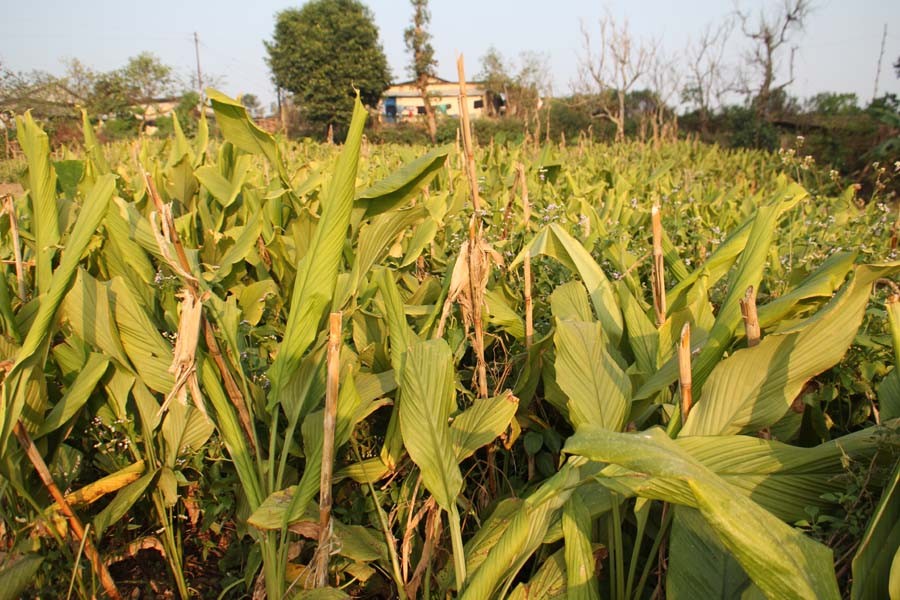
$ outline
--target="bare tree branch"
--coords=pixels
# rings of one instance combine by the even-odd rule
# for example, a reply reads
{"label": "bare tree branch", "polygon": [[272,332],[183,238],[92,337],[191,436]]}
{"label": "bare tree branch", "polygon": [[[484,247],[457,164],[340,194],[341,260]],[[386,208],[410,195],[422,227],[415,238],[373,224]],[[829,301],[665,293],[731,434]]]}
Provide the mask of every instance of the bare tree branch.
{"label": "bare tree branch", "polygon": [[601,96],[615,94],[617,105],[611,107],[609,102],[604,102],[601,109],[604,116],[616,125],[616,140],[624,139],[625,112],[625,100],[627,95],[646,74],[657,49],[657,42],[637,41],[630,31],[628,21],[623,21],[619,26],[608,11],[599,23],[599,46],[595,51],[592,42],[592,34],[582,21],[581,28],[584,54],[580,59],[579,67],[582,91],[595,93]]}

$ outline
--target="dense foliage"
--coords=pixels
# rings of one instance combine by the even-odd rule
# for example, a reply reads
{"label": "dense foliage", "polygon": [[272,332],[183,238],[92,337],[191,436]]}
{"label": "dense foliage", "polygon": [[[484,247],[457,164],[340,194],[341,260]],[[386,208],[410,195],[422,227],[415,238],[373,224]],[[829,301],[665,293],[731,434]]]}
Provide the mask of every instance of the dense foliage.
{"label": "dense foliage", "polygon": [[[452,147],[372,146],[363,139],[364,110],[357,100],[343,147],[281,141],[254,127],[241,103],[210,90],[220,140],[210,139],[205,117],[190,140],[175,119],[172,138],[103,147],[85,116],[83,151],[51,157],[47,136],[28,114],[16,124],[28,168],[1,224],[0,355],[5,367],[0,408],[0,524],[3,536],[0,588],[10,595],[90,597],[103,591],[103,564],[122,592],[212,597],[303,597],[322,579],[330,597],[592,598],[713,597],[885,598],[897,575],[900,425],[900,303],[897,216],[876,187],[865,199],[793,152],[730,151],[696,142],[600,144],[585,136],[568,146],[491,142],[476,152],[475,181],[467,181],[463,154]],[[687,323],[693,407],[676,350]],[[325,423],[331,400],[335,400],[333,478]],[[334,497],[331,525],[322,530],[316,499]],[[759,339],[741,317],[748,303],[758,308]],[[47,491],[57,485],[75,518]],[[653,235],[653,205],[660,206],[662,228]],[[90,524],[79,536],[74,519]]]}
{"label": "dense foliage", "polygon": [[266,43],[269,64],[276,85],[295,94],[303,120],[314,128],[319,128],[323,133],[331,124],[336,130],[345,131],[350,122],[353,109],[354,89],[358,90],[362,101],[369,106],[377,106],[383,91],[390,85],[390,73],[371,11],[357,0],[314,0],[297,9],[287,9],[278,13],[272,41]]}

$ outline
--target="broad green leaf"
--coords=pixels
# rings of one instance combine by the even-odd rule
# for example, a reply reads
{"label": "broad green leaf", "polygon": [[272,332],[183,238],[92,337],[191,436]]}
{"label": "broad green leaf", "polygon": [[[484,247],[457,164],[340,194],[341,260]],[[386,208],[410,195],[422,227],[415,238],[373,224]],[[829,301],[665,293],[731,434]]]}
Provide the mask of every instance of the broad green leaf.
{"label": "broad green leaf", "polygon": [[101,282],[79,268],[73,287],[66,296],[62,307],[63,317],[79,337],[126,368],[130,364],[122,344],[113,316],[109,290],[110,286],[108,282]]}
{"label": "broad green leaf", "polygon": [[198,353],[197,368],[208,402],[212,407],[216,428],[234,465],[237,474],[251,511],[255,510],[265,498],[261,477],[256,468],[253,450],[241,427],[234,407],[222,388],[220,375],[212,361]]}
{"label": "broad green leaf", "polygon": [[[306,464],[299,484],[273,493],[258,507],[248,519],[248,523],[259,529],[279,529],[302,518],[319,489],[322,462],[323,428],[324,411],[320,410],[308,414],[301,427]],[[364,404],[357,391],[352,375],[348,373],[341,383],[337,407],[335,426],[334,448],[336,452],[349,441],[353,428],[365,415],[364,411],[368,402]]]}
{"label": "broad green leaf", "polygon": [[94,527],[93,532],[95,539],[99,541],[107,528],[117,522],[127,514],[131,508],[143,495],[157,474],[159,470],[152,470],[134,482],[121,489],[112,500],[93,520]]}
{"label": "broad green leaf", "polygon": [[85,172],[84,161],[78,160],[53,161],[53,169],[57,176],[59,186],[65,195],[70,199],[74,199],[76,195],[79,182],[81,182]]}
{"label": "broad green leaf", "polygon": [[[571,496],[580,479],[580,473],[576,464],[570,461],[552,477],[547,480],[534,492],[520,504],[514,505],[515,511],[512,516],[506,515],[496,525],[490,540],[493,544],[484,544],[490,548],[490,553],[486,558],[480,545],[472,545],[467,550],[467,563],[470,569],[470,574],[459,600],[480,600],[491,598],[504,584],[508,587],[521,568],[542,543],[551,523]],[[477,566],[473,564],[472,558],[478,559]]]}
{"label": "broad green leaf", "polygon": [[87,361],[72,384],[47,416],[34,437],[39,438],[61,427],[75,415],[87,401],[107,369],[109,362],[109,358],[99,354],[91,353]]}
{"label": "broad green leaf", "polygon": [[563,507],[562,516],[562,527],[565,540],[564,552],[567,581],[567,597],[577,600],[599,600],[599,593],[595,576],[595,562],[591,546],[591,520],[589,512],[577,495],[572,495]]}
{"label": "broad green leaf", "polygon": [[852,280],[820,311],[792,329],[767,336],[755,347],[739,350],[718,365],[713,371],[681,432],[682,436],[728,434],[759,429],[774,424],[783,416],[808,380],[837,363],[851,344],[861,323],[874,280],[900,271],[900,262],[890,264],[858,267]]}
{"label": "broad green leaf", "polygon": [[364,219],[402,206],[411,199],[432,180],[443,165],[452,149],[453,145],[446,145],[435,149],[395,171],[386,178],[376,183],[358,194],[355,201],[365,208]]}
{"label": "broad green leaf", "polygon": [[246,321],[252,326],[258,325],[262,317],[266,307],[266,300],[271,296],[278,296],[279,290],[278,286],[275,281],[268,279],[263,279],[249,284],[241,290],[238,301],[242,312],[242,320]]}
{"label": "broad green leaf", "polygon": [[658,478],[686,484],[685,494],[670,494],[667,501],[697,507],[722,544],[737,560],[758,587],[770,598],[840,598],[832,563],[833,557],[830,549],[804,536],[738,492],[724,480],[684,451],[658,428],[635,434],[618,434],[600,427],[587,425],[580,427],[566,443],[565,452],[598,461],[621,466],[647,478]]}
{"label": "broad green leaf", "polygon": [[243,105],[218,91],[207,87],[206,94],[216,115],[216,122],[226,140],[241,150],[250,154],[263,154],[276,169],[285,184],[290,182],[278,147],[273,136],[259,128],[249,116],[246,109]]}
{"label": "broad green leaf", "polygon": [[630,383],[627,376],[610,356],[602,342],[601,323],[558,320],[554,338],[556,349],[556,380],[568,399],[569,416],[573,426],[589,423],[617,431],[622,429],[630,404]]}
{"label": "broad green leaf", "polygon": [[3,427],[0,437],[0,455],[4,454],[10,434],[21,414],[26,399],[25,390],[32,366],[43,364],[53,332],[58,310],[75,277],[78,266],[83,254],[106,212],[109,201],[114,189],[114,178],[110,174],[99,178],[84,202],[58,266],[52,274],[48,290],[39,299],[39,307],[26,337],[16,357],[16,362],[4,380],[0,402],[0,415]]}
{"label": "broad green leaf", "polygon": [[[744,240],[738,235],[743,229],[737,231],[719,247],[719,251],[728,246],[734,253],[740,252],[740,258],[728,282],[728,292],[721,306],[701,352],[692,362],[693,383],[695,395],[701,391],[709,375],[730,345],[738,328],[742,322],[739,302],[750,285],[758,289],[769,253],[775,227],[783,210],[799,201],[807,193],[799,187],[786,189],[771,203],[759,207]],[[678,366],[673,357],[635,393],[635,400],[645,399],[664,389],[678,379]],[[683,301],[672,291],[672,307]],[[710,272],[704,267],[696,277],[698,278]],[[709,281],[710,286],[719,276],[710,276]],[[715,252],[708,262],[713,261],[716,256]],[[731,264],[731,258],[722,264]]]}
{"label": "broad green leaf", "polygon": [[427,212],[424,206],[417,206],[409,209],[393,211],[379,215],[360,228],[356,259],[353,266],[353,280],[356,284],[362,275],[366,274],[387,254],[397,237],[408,228],[421,222],[426,216]]}
{"label": "broad green leaf", "polygon": [[456,498],[462,490],[463,483],[453,446],[449,425],[449,417],[455,406],[454,374],[451,349],[443,339],[413,343],[407,354],[400,380],[399,423],[405,447],[411,458],[420,469],[423,482],[440,507],[448,511],[455,506]]}
{"label": "broad green leaf", "polygon": [[45,294],[49,290],[52,274],[52,260],[55,255],[60,237],[60,231],[56,192],[57,180],[56,174],[50,162],[49,138],[32,117],[31,112],[27,111],[23,117],[16,117],[16,132],[19,143],[28,161],[28,178],[35,247],[35,261],[37,294]]}
{"label": "broad green leaf", "polygon": [[259,213],[252,214],[248,221],[239,227],[239,231],[234,243],[225,254],[218,260],[218,267],[212,279],[211,283],[215,283],[221,281],[229,275],[234,265],[246,259],[255,246],[259,237],[261,230],[261,221]]}
{"label": "broad green leaf", "polygon": [[18,600],[34,583],[34,578],[44,559],[37,554],[31,553],[8,561],[0,571],[0,600]]}
{"label": "broad green leaf", "polygon": [[543,600],[562,599],[569,598],[567,587],[567,575],[564,554],[565,548],[559,550],[545,560],[533,577],[526,583],[521,583],[513,589],[507,600],[526,600],[539,598]]}
{"label": "broad green leaf", "polygon": [[602,325],[604,334],[612,347],[618,346],[622,336],[624,326],[622,316],[612,286],[600,267],[592,257],[590,253],[584,246],[558,225],[552,224],[543,229],[520,253],[508,268],[514,269],[523,259],[526,252],[533,257],[540,255],[547,255],[559,261],[569,269],[579,274],[587,289],[597,316]]}
{"label": "broad green leaf", "polygon": [[[743,494],[776,516],[787,522],[794,522],[808,518],[807,508],[818,507],[824,511],[834,508],[834,501],[826,498],[846,488],[846,459],[867,465],[882,445],[886,435],[890,438],[890,428],[869,428],[831,441],[812,448],[803,448],[749,436],[699,436],[678,438],[676,444]],[[665,500],[671,495],[689,498],[689,491],[685,483],[670,479],[642,477],[623,467],[611,465],[603,469],[604,484],[617,487],[621,494]]]}
{"label": "broad green leaf", "polygon": [[185,453],[192,451],[196,452],[201,450],[204,444],[209,438],[214,428],[212,423],[197,409],[192,406],[186,406],[176,400],[171,402],[162,423],[161,430],[165,444],[165,452],[163,457],[168,467],[174,468],[178,459]]}
{"label": "broad green leaf", "polygon": [[419,258],[427,246],[432,243],[436,235],[440,228],[441,224],[433,218],[427,218],[421,225],[416,228],[414,233],[408,244],[406,252],[399,266],[402,268],[411,264]]}
{"label": "broad green leaf", "polygon": [[877,389],[881,419],[884,421],[900,417],[900,371],[896,365],[881,382]]}
{"label": "broad green leaf", "polygon": [[490,325],[501,328],[514,338],[518,340],[524,340],[525,336],[524,318],[516,311],[504,294],[502,289],[498,289],[486,290],[484,297],[484,307],[485,309],[484,320]]}
{"label": "broad green leaf", "polygon": [[894,564],[900,548],[900,462],[897,462],[876,509],[870,520],[852,562],[852,584],[850,596],[852,600],[876,600],[890,597],[892,600],[900,595],[900,582],[896,577]]}
{"label": "broad green leaf", "polygon": [[889,428],[869,428],[833,440],[812,448],[804,448],[751,436],[695,436],[679,438],[676,444],[717,474],[738,490],[783,520],[793,522],[808,518],[806,508],[816,506],[826,508],[833,504],[822,497],[846,489],[846,459],[866,465],[883,445],[884,437],[892,435]]}
{"label": "broad green leaf", "polygon": [[[172,112],[173,130],[173,139],[170,145],[169,156],[165,166],[166,170],[174,168],[186,158],[189,170],[192,174],[193,151],[184,133],[176,113]],[[183,202],[187,199],[181,198]]]}
{"label": "broad green leaf", "polygon": [[472,406],[455,417],[450,428],[450,435],[457,461],[461,461],[470,456],[478,449],[494,440],[506,430],[514,416],[518,407],[518,399],[508,391],[499,396],[488,399],[475,399]]}
{"label": "broad green leaf", "polygon": [[347,139],[339,157],[333,179],[322,201],[322,212],[307,253],[299,265],[291,298],[291,306],[283,339],[277,356],[269,371],[274,397],[279,400],[288,383],[290,373],[296,368],[303,354],[314,340],[324,313],[331,304],[350,220],[363,126],[367,113],[357,98]]}
{"label": "broad green leaf", "polygon": [[726,549],[698,510],[684,506],[676,506],[669,541],[669,555],[666,579],[666,597],[675,600],[691,600],[699,598],[740,598],[742,592],[750,583],[750,579],[737,561]]}
{"label": "broad green leaf", "polygon": [[153,391],[164,394],[169,394],[175,382],[174,376],[169,371],[173,357],[173,348],[162,336],[138,297],[123,278],[115,278],[109,288],[115,299],[114,310],[116,323],[122,345],[136,371],[144,383]]}
{"label": "broad green leaf", "polygon": [[846,276],[853,268],[853,263],[857,253],[849,252],[837,252],[829,257],[794,288],[785,294],[759,307],[758,314],[761,328],[766,329],[776,325],[791,314],[792,310],[801,302],[814,298],[830,298],[845,280]]}
{"label": "broad green leaf", "polygon": [[252,162],[248,156],[243,155],[236,158],[231,180],[226,179],[221,173],[219,168],[207,165],[197,169],[194,173],[198,180],[223,207],[227,207],[233,204],[251,173]]}
{"label": "broad green leaf", "polygon": [[570,281],[556,287],[550,295],[551,314],[558,319],[588,322],[592,321],[593,317],[584,284],[578,281]]}
{"label": "broad green leaf", "polygon": [[651,320],[643,310],[638,300],[623,282],[619,281],[615,285],[624,319],[626,335],[637,366],[642,373],[649,375],[656,370],[660,339],[660,335]]}
{"label": "broad green leaf", "polygon": [[409,348],[415,335],[408,325],[404,312],[404,304],[401,298],[398,287],[390,270],[382,268],[374,271],[374,280],[380,291],[385,310],[384,318],[388,327],[388,333],[390,342],[391,364],[395,373],[399,374],[402,369],[404,355]]}
{"label": "broad green leaf", "polygon": [[96,170],[96,174],[102,175],[110,172],[110,167],[104,155],[103,148],[97,139],[86,110],[81,109],[82,119],[82,128],[84,140],[84,146],[85,152]]}

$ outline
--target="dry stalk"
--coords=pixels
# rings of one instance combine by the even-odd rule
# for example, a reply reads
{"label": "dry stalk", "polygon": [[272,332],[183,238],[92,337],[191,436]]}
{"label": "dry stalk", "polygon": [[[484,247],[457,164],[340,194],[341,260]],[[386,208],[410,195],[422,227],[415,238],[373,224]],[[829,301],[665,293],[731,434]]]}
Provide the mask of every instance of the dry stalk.
{"label": "dry stalk", "polygon": [[413,576],[407,586],[407,597],[415,599],[423,577],[431,563],[435,547],[440,538],[442,529],[441,514],[440,508],[434,503],[433,498],[428,501],[432,503],[428,511],[425,529],[425,540],[419,561],[414,571]]}
{"label": "dry stalk", "polygon": [[412,548],[412,537],[421,519],[413,509],[422,479],[420,472],[408,504],[409,508],[406,526],[401,545],[401,566],[402,578],[404,582],[409,582],[409,561]]}
{"label": "dry stalk", "polygon": [[662,244],[662,229],[660,213],[658,204],[653,205],[651,215],[652,219],[653,257],[653,269],[652,290],[657,323],[658,326],[662,326],[665,321],[667,309],[666,304],[666,297],[664,277],[664,260]]}
{"label": "dry stalk", "polygon": [[[532,344],[534,335],[532,285],[531,260],[530,253],[526,253],[523,263],[524,277],[525,328],[525,342],[526,348],[530,348]],[[530,227],[531,210],[524,165],[521,163],[517,163],[516,166],[518,177],[520,183],[523,207],[523,213],[524,229],[527,237]]]}
{"label": "dry stalk", "polygon": [[16,214],[12,196],[7,194],[3,198],[3,207],[9,217],[11,234],[14,253],[16,274],[19,299],[24,302],[26,292],[24,270],[18,226]]}
{"label": "dry stalk", "polygon": [[751,284],[747,289],[744,297],[739,302],[744,323],[748,347],[752,347],[759,344],[761,334],[757,311],[756,298],[756,289]]}
{"label": "dry stalk", "polygon": [[679,369],[679,377],[681,401],[681,411],[682,425],[686,422],[688,416],[692,406],[692,386],[691,363],[690,324],[686,322],[682,329],[680,339],[677,350]]}
{"label": "dry stalk", "polygon": [[501,236],[501,240],[505,240],[508,238],[510,226],[510,222],[514,205],[516,188],[519,187],[519,179],[521,175],[520,171],[518,169],[518,162],[516,167],[516,172],[513,184],[509,191],[507,204],[504,211],[504,215],[503,219],[504,225],[503,231]]}
{"label": "dry stalk", "polygon": [[20,420],[14,427],[14,433],[25,453],[37,472],[42,482],[67,520],[77,542],[83,544],[84,550],[108,597],[114,600],[121,598],[115,583],[90,538],[85,534],[85,530],[80,520],[72,510],[54,481],[47,466]]}
{"label": "dry stalk", "polygon": [[[208,350],[222,377],[226,392],[238,413],[242,428],[253,450],[257,449],[256,437],[252,425],[252,420],[243,396],[226,363],[217,342],[211,325],[202,312],[202,298],[199,287],[199,281],[191,274],[190,264],[175,227],[170,207],[164,205],[151,176],[148,172],[144,172],[147,189],[162,220],[163,233],[161,237],[156,226],[152,227],[161,251],[172,269],[184,277],[186,292],[194,296],[200,308],[200,315]],[[196,381],[196,370],[194,366],[191,388],[192,394],[195,394],[195,405],[206,414],[203,406],[199,386]],[[168,249],[169,243],[174,247],[177,257],[177,262],[171,258]],[[151,224],[156,222],[151,214]]]}
{"label": "dry stalk", "polygon": [[[482,251],[481,202],[478,187],[477,175],[474,158],[474,150],[467,104],[467,96],[464,63],[464,59],[461,54],[457,61],[459,80],[459,99],[463,140],[466,159],[466,171],[469,184],[473,210],[469,225],[469,246],[468,261],[470,296],[474,334],[474,348],[476,355],[476,379],[479,398],[486,398],[488,394],[486,365],[484,357],[484,334],[482,318],[483,301],[489,266]],[[485,287],[478,284],[484,279]]]}
{"label": "dry stalk", "polygon": [[315,575],[316,587],[321,588],[327,586],[328,565],[331,552],[332,525],[331,518],[332,496],[332,477],[334,458],[334,444],[335,426],[339,389],[342,312],[331,312],[329,319],[329,335],[326,362],[327,377],[326,384],[326,396],[323,423],[323,442],[320,478],[319,527],[318,546],[315,557]]}

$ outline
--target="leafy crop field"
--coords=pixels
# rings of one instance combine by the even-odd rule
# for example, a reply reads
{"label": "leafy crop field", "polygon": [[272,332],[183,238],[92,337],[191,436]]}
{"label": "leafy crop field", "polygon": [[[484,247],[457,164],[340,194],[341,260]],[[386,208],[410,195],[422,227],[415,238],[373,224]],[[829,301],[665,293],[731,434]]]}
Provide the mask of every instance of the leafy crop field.
{"label": "leafy crop field", "polygon": [[411,598],[900,598],[900,432],[900,292],[895,209],[876,196],[861,198],[796,153],[731,152],[687,141],[662,144],[493,145],[470,150],[467,142],[436,148],[368,145],[362,132],[366,113],[359,104],[344,146],[283,142],[256,128],[236,101],[210,91],[219,136],[210,136],[204,119],[196,136],[103,147],[85,117],[83,150],[51,156],[47,137],[28,114],[18,120],[25,193],[3,200],[0,353],[4,368],[0,412],[0,597]]}

